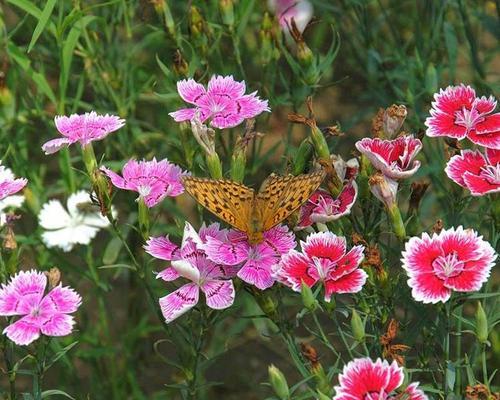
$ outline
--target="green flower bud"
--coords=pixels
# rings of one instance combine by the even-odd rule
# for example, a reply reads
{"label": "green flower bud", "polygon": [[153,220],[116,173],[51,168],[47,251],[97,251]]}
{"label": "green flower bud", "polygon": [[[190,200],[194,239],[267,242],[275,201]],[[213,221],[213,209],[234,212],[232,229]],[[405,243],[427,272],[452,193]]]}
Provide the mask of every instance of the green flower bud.
{"label": "green flower bud", "polygon": [[360,316],[355,309],[352,310],[351,323],[351,327],[353,335],[353,336],[357,342],[361,343],[365,341],[365,325]]}
{"label": "green flower bud", "polygon": [[310,141],[306,137],[301,143],[298,150],[294,160],[293,171],[293,175],[299,175],[304,173],[307,163],[311,157],[312,153],[312,147]]}
{"label": "green flower bud", "polygon": [[318,304],[315,298],[311,288],[303,281],[301,283],[301,294],[302,300],[304,307],[310,311],[314,311],[317,307]]}
{"label": "green flower bud", "polygon": [[316,394],[317,396],[317,400],[331,400],[331,397],[326,395],[325,394],[318,390]]}
{"label": "green flower bud", "polygon": [[140,232],[143,239],[146,240],[149,238],[150,219],[149,216],[149,209],[145,203],[144,198],[141,196],[138,200],[138,219]]}
{"label": "green flower bud", "polygon": [[231,0],[219,0],[219,4],[222,16],[222,18],[223,22],[231,28],[234,26],[234,12],[233,1]]}
{"label": "green flower bud", "polygon": [[272,364],[268,369],[270,383],[275,393],[279,399],[284,400],[289,399],[290,394],[287,382],[285,377],[279,369]]}
{"label": "green flower bud", "polygon": [[488,341],[488,323],[486,314],[482,306],[481,302],[478,301],[478,304],[475,316],[476,320],[476,336],[480,344],[486,344]]}

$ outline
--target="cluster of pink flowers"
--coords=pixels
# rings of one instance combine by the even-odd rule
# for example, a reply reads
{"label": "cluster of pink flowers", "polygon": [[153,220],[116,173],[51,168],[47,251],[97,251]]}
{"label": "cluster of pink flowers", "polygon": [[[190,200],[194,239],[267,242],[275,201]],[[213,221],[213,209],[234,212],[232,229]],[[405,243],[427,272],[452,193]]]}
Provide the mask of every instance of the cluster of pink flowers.
{"label": "cluster of pink flowers", "polygon": [[1,285],[0,294],[0,316],[22,316],[18,320],[6,327],[3,332],[10,339],[18,345],[27,345],[39,338],[40,334],[48,336],[64,336],[70,334],[75,323],[73,318],[70,314],[75,312],[81,304],[81,297],[72,289],[59,284],[45,293],[47,285],[47,276],[42,272],[32,271],[22,271],[13,276],[8,284]]}
{"label": "cluster of pink flowers", "polygon": [[403,368],[394,361],[390,364],[385,360],[378,359],[374,362],[368,358],[361,358],[350,361],[344,368],[342,374],[339,375],[339,386],[334,387],[336,394],[332,400],[395,400],[399,399],[416,400],[427,400],[428,398],[418,386],[419,382],[413,382],[401,391],[405,376]]}
{"label": "cluster of pink flowers", "polygon": [[452,157],[449,161],[445,170],[449,178],[461,186],[469,190],[473,196],[479,196],[500,191],[500,113],[494,113],[497,103],[494,97],[477,97],[473,87],[462,85],[456,86],[450,86],[436,94],[430,112],[431,116],[426,119],[427,135],[431,137],[437,137],[444,136],[459,140],[467,138],[473,143],[486,148],[484,154],[479,150],[462,150],[460,154]]}
{"label": "cluster of pink flowers", "polygon": [[240,82],[234,80],[233,76],[213,76],[208,83],[207,89],[202,85],[192,79],[182,80],[177,83],[177,87],[179,94],[184,101],[195,106],[191,108],[184,108],[169,114],[178,122],[191,120],[197,115],[202,123],[209,119],[212,126],[221,129],[234,127],[240,124],[246,119],[253,118],[265,111],[270,111],[267,100],[262,100],[257,96],[255,92],[245,95],[246,85],[244,81]]}
{"label": "cluster of pink flowers", "polygon": [[358,245],[347,251],[345,237],[339,237],[329,231],[310,234],[305,242],[301,242],[302,252],[292,250],[282,257],[281,261],[275,270],[275,277],[282,283],[290,287],[295,291],[300,291],[302,283],[310,287],[320,281],[324,285],[326,302],[330,300],[333,293],[355,293],[360,291],[368,278],[366,272],[359,268],[360,264],[364,257],[364,246]]}

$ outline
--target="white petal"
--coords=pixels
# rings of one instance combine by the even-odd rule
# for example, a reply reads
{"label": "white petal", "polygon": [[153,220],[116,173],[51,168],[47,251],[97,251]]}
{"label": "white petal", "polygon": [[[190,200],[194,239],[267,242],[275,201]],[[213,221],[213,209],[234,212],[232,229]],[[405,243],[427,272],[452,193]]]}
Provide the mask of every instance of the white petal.
{"label": "white petal", "polygon": [[67,206],[69,213],[72,217],[76,217],[82,214],[82,212],[78,209],[78,205],[83,203],[84,204],[91,203],[91,199],[89,193],[85,191],[78,191],[73,194],[68,198],[67,202]]}
{"label": "white petal", "polygon": [[198,284],[200,277],[200,273],[198,269],[194,267],[191,263],[185,260],[176,260],[171,262],[171,266],[182,276]]}
{"label": "white petal", "polygon": [[2,200],[0,200],[0,211],[2,211],[7,208],[10,207],[18,208],[21,207],[25,199],[24,196],[20,195],[14,195],[6,197]]}
{"label": "white petal", "polygon": [[61,203],[57,200],[51,200],[44,204],[40,212],[38,217],[40,226],[46,229],[61,229],[67,227],[71,224],[71,217],[63,207]]}

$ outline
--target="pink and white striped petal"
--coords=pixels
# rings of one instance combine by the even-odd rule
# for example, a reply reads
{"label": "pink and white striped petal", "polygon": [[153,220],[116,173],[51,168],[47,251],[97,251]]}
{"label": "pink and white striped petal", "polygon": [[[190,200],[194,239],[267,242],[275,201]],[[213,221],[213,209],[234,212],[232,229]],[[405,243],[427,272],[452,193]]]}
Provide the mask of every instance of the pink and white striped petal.
{"label": "pink and white striped petal", "polygon": [[276,279],[289,286],[295,291],[301,291],[301,283],[304,282],[307,286],[312,287],[320,278],[319,274],[315,266],[307,256],[292,249],[290,252],[284,255],[275,271]]}
{"label": "pink and white striped petal", "polygon": [[368,276],[364,270],[358,268],[350,273],[346,274],[341,277],[337,279],[331,279],[327,278],[324,283],[325,287],[325,301],[329,302],[333,294],[350,293],[356,293],[362,290]]}
{"label": "pink and white striped petal", "polygon": [[40,311],[44,313],[72,313],[76,311],[81,304],[81,296],[74,290],[68,287],[62,287],[61,283],[52,289],[42,300],[39,307]]}
{"label": "pink and white striped petal", "polygon": [[60,313],[49,316],[40,326],[41,331],[44,335],[51,336],[56,336],[56,337],[69,335],[72,331],[75,323],[74,318],[70,315]]}
{"label": "pink and white striped petal", "polygon": [[336,262],[343,257],[346,251],[346,242],[344,237],[337,236],[331,232],[319,232],[311,234],[307,237],[305,242],[301,241],[301,246],[304,253],[310,258],[314,257],[325,258],[332,262]]}
{"label": "pink and white striped petal", "polygon": [[14,276],[7,284],[3,284],[0,290],[0,315],[8,316],[17,315],[21,315],[29,313],[33,304],[38,304],[42,298],[46,287],[47,279],[43,272],[32,271],[21,271]]}
{"label": "pink and white striped petal", "polygon": [[211,77],[208,83],[207,89],[207,93],[211,96],[221,96],[226,98],[229,100],[233,99],[237,99],[243,96],[246,90],[246,85],[244,81],[241,82],[235,81],[232,75],[226,76],[215,75]]}
{"label": "pink and white striped petal", "polygon": [[156,275],[156,279],[161,279],[168,282],[173,281],[179,278],[181,276],[180,275],[175,269],[171,267],[167,267]]}
{"label": "pink and white striped petal", "polygon": [[260,290],[264,290],[274,285],[275,280],[272,275],[272,266],[262,264],[254,260],[248,260],[242,268],[238,272],[237,276],[245,282],[255,286]]}
{"label": "pink and white striped petal", "polygon": [[67,138],[58,138],[50,140],[42,145],[42,149],[46,155],[49,155],[57,152],[63,148],[67,147],[72,144],[76,142],[78,140],[74,140]]}
{"label": "pink and white striped petal", "polygon": [[448,162],[446,166],[445,171],[449,178],[451,179],[459,185],[468,188],[463,177],[466,172],[470,172],[477,175],[481,172],[481,168],[486,165],[486,161],[481,152],[469,150],[462,150],[460,155],[453,156]]}
{"label": "pink and white striped petal", "polygon": [[152,237],[148,240],[144,246],[145,251],[152,256],[156,258],[164,260],[169,261],[176,259],[179,255],[180,250],[178,246],[172,242],[170,240],[168,236],[162,237]]}
{"label": "pink and white striped petal", "polygon": [[160,298],[159,302],[164,318],[168,324],[191,309],[199,302],[199,287],[193,283],[185,285],[166,296]]}
{"label": "pink and white striped petal", "polygon": [[200,98],[206,94],[206,90],[203,86],[192,79],[185,79],[177,82],[177,89],[180,96],[185,102],[192,104],[197,105]]}
{"label": "pink and white striped petal", "polygon": [[227,308],[231,306],[234,302],[235,296],[235,292],[233,282],[229,280],[208,280],[201,285],[200,288],[204,293],[206,298],[206,303],[210,308],[219,310]]}
{"label": "pink and white striped petal", "polygon": [[[174,112],[170,112],[169,115],[173,118],[175,122],[179,122],[190,121],[195,117],[197,109],[195,108],[184,108],[178,110]],[[203,120],[200,121],[203,122]]]}
{"label": "pink and white striped petal", "polygon": [[40,329],[38,324],[34,323],[31,318],[28,316],[22,318],[6,327],[3,331],[4,335],[5,333],[9,339],[18,345],[28,345],[39,338],[40,334]]}

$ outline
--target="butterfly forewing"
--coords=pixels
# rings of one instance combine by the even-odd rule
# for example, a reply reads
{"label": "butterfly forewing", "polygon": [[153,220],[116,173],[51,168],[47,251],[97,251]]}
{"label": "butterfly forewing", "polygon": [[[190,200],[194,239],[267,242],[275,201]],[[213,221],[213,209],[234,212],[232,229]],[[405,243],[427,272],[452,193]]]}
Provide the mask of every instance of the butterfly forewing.
{"label": "butterfly forewing", "polygon": [[261,210],[262,225],[264,231],[270,229],[281,222],[289,216],[308,200],[324,179],[325,175],[324,171],[320,171],[314,173],[295,176],[290,175],[284,176],[271,175],[266,181],[257,195],[257,208]]}
{"label": "butterfly forewing", "polygon": [[217,180],[198,178],[187,176],[183,178],[183,183],[186,190],[199,203],[225,222],[244,232],[248,232],[248,224],[249,218],[253,204],[254,194],[253,190],[237,182],[226,180]]}

